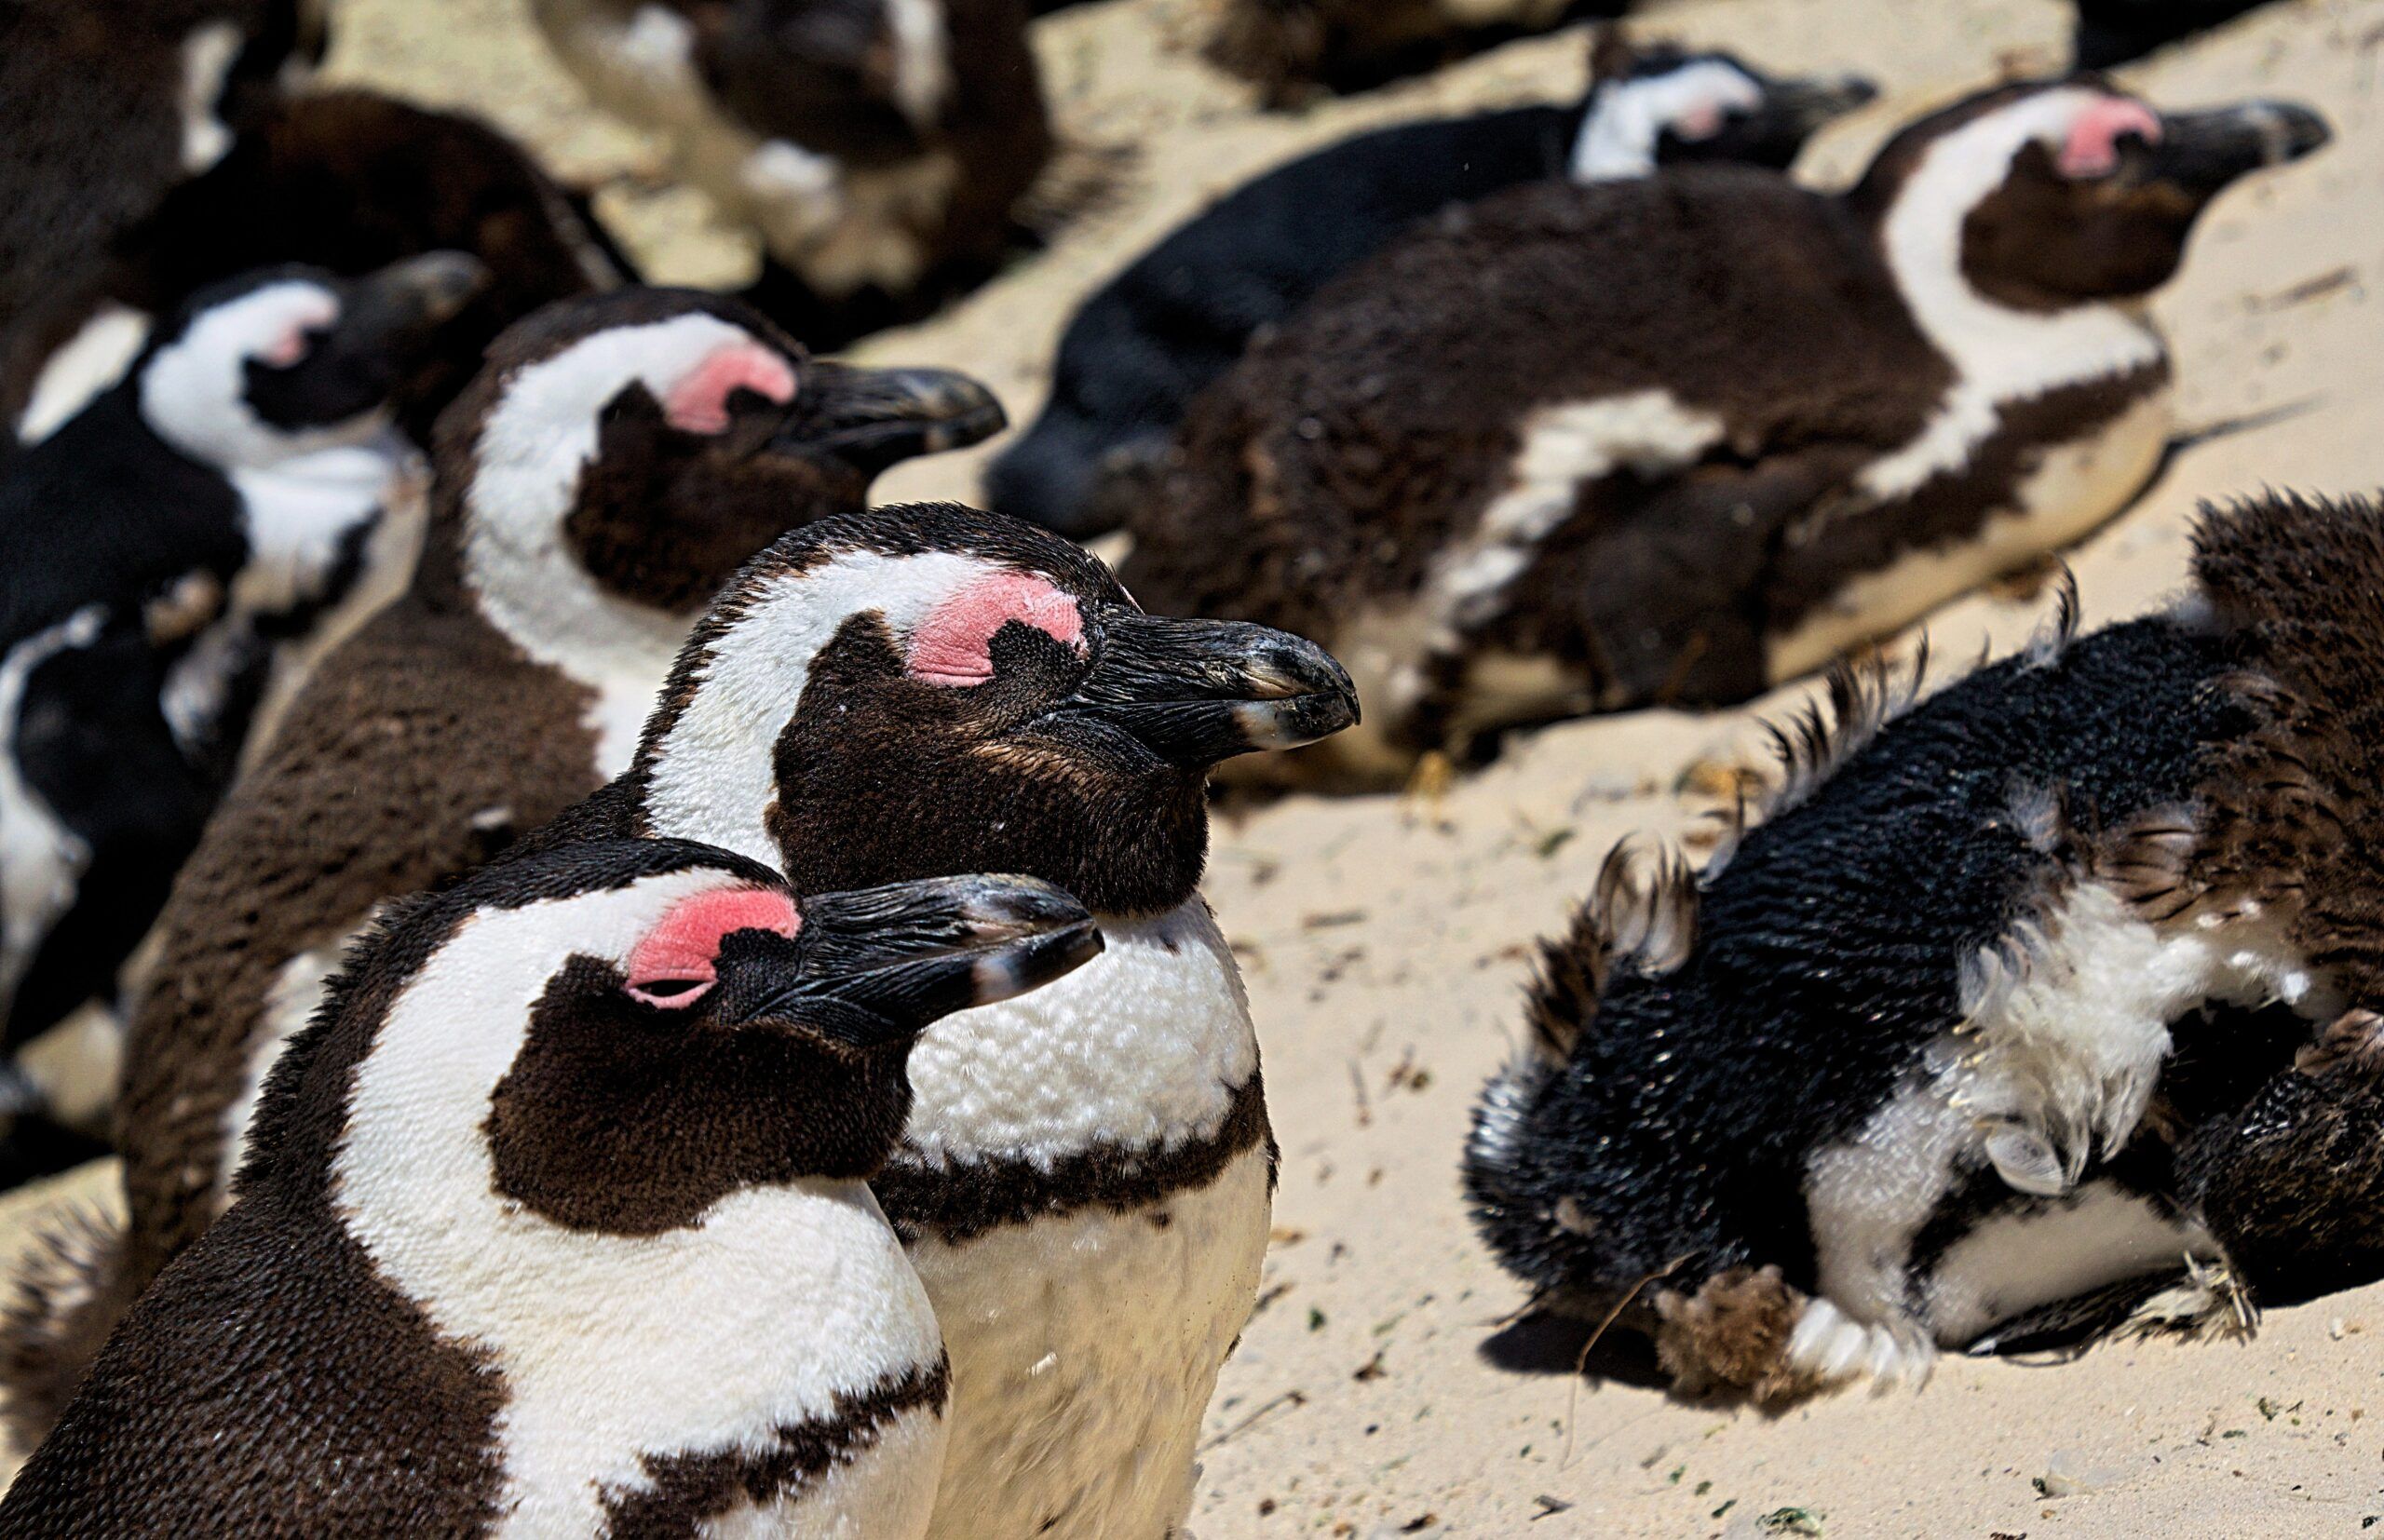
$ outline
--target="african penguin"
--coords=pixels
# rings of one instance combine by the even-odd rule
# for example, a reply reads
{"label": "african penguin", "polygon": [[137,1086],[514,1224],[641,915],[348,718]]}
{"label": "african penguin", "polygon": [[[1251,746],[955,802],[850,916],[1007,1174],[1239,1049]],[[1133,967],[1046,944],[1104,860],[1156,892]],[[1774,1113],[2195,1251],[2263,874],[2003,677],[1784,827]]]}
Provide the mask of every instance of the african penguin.
{"label": "african penguin", "polygon": [[352,626],[369,599],[402,579],[419,533],[414,455],[388,431],[389,389],[445,318],[468,301],[486,274],[470,257],[439,252],[348,280],[303,266],[264,269],[202,290],[150,343],[127,379],[44,441],[0,466],[0,1009],[13,1047],[89,1001],[113,997],[117,971],[148,927],[241,752],[252,711],[276,670],[317,637]]}
{"label": "african penguin", "polygon": [[1463,1163],[1476,1222],[1495,1253],[1551,1304],[1647,1330],[1677,1381],[1778,1398],[1862,1376],[1886,1384],[1924,1375],[1935,1349],[2012,1335],[2012,1323],[2113,1285],[2201,1277],[2211,1315],[2247,1322],[2254,1303],[2384,1275],[2384,1101],[2376,1004],[2384,998],[2384,889],[2373,866],[2384,780],[2384,511],[2274,497],[2203,519],[2189,594],[2168,611],[2073,640],[2075,595],[2034,646],[1916,703],[1917,672],[1840,669],[1832,727],[1816,712],[1781,736],[1788,775],[1759,824],[1695,879],[1678,863],[1612,859],[1566,937],[1547,944],[1530,1000],[1530,1045],[1483,1094]]}
{"label": "african penguin", "polygon": [[2134,61],[2181,39],[2221,25],[2238,16],[2267,4],[2269,0],[2076,0],[2075,66],[2081,70],[2103,70]]}
{"label": "african penguin", "polygon": [[1032,880],[970,876],[801,900],[763,866],[696,845],[647,842],[580,846],[481,872],[442,894],[401,904],[352,953],[326,1005],[273,1075],[234,1209],[158,1279],[118,1329],[59,1425],[0,1502],[0,1529],[23,1536],[801,1534],[911,1540],[926,1533],[950,1378],[928,1301],[865,1183],[896,1143],[911,1097],[903,1060],[936,1018],[1036,988],[1098,952],[1100,935],[1074,899]]}
{"label": "african penguin", "polygon": [[1258,620],[1324,639],[1357,676],[1372,729],[1308,773],[1394,782],[1424,750],[1477,749],[1508,726],[1645,704],[1734,702],[1811,669],[2017,562],[2076,539],[2130,502],[2161,460],[2168,434],[2169,352],[2137,302],[2174,273],[2201,211],[2240,176],[2310,153],[2329,131],[2309,109],[2273,101],[2169,115],[2090,80],[2000,87],[1919,120],[1893,137],[1849,192],[1825,196],[1742,167],[1684,168],[1658,180],[1522,187],[1436,219],[1344,277],[1194,403],[1171,453],[1136,493],[1128,586],[1162,609]]}
{"label": "african penguin", "polygon": [[994,508],[1081,539],[1108,531],[1121,516],[1100,496],[1109,465],[1161,453],[1193,397],[1238,361],[1254,332],[1288,320],[1334,277],[1371,256],[1430,213],[1531,181],[1569,177],[1580,182],[1647,175],[1661,166],[1714,158],[1784,169],[1822,123],[1869,100],[1874,88],[1860,79],[1771,79],[1727,53],[1690,52],[1667,45],[1632,46],[1612,28],[1597,32],[1586,101],[1416,122],[1358,135],[1263,174],[1178,227],[1084,303],[1062,335],[1049,400],[1034,426],[988,469],[985,493]]}
{"label": "african penguin", "polygon": [[343,942],[382,901],[464,871],[619,774],[687,631],[717,587],[778,534],[808,520],[860,507],[877,471],[912,455],[974,441],[1000,426],[999,408],[975,383],[943,371],[864,370],[819,362],[735,301],[687,291],[626,289],[552,306],[501,336],[483,372],[441,419],[434,460],[430,532],[413,586],[321,662],[207,829],[159,917],[157,960],[132,1009],[119,1105],[130,1228],[72,1263],[97,1280],[62,1300],[39,1288],[20,1303],[15,1344],[0,1371],[14,1427],[37,1433],[130,1296],[216,1216],[266,1068],[313,1007]]}
{"label": "african penguin", "polygon": [[510,139],[471,115],[428,111],[364,91],[336,88],[278,101],[255,116],[214,167],[177,186],[112,243],[107,261],[46,298],[44,333],[67,339],[32,370],[0,378],[0,403],[23,443],[47,436],[89,395],[112,383],[112,371],[135,349],[148,320],[205,286],[252,268],[297,261],[352,275],[433,250],[459,250],[482,261],[491,274],[484,289],[441,329],[438,341],[397,389],[397,423],[415,442],[427,445],[438,412],[468,383],[494,335],[549,302],[619,287],[635,275],[598,225]]}
{"label": "african penguin", "polygon": [[1374,88],[1403,74],[1427,71],[1488,47],[1551,29],[1580,17],[1616,17],[1629,8],[1630,0],[1226,0],[1205,52],[1212,63],[1256,85],[1266,106],[1297,107],[1320,90],[1348,92]]}
{"label": "african penguin", "polygon": [[990,277],[1013,242],[1012,209],[1044,169],[1052,142],[1023,0],[534,0],[530,9],[554,51],[599,105],[666,140],[680,177],[704,191],[728,221],[755,230],[767,255],[762,277],[744,297],[817,347],[836,348],[865,332],[920,317]]}
{"label": "african penguin", "polygon": [[[0,10],[0,139],[10,150],[0,161],[0,380],[27,379],[66,337],[49,303],[102,267],[112,243],[182,180],[209,169],[231,146],[237,130],[277,98],[283,85],[320,57],[325,40],[318,0],[128,0],[100,7],[78,0],[16,0]],[[7,422],[0,422],[0,450],[7,443]]]}
{"label": "african penguin", "polygon": [[731,582],[687,643],[625,777],[537,836],[537,843],[641,834],[698,839],[777,865],[805,893],[973,870],[1020,871],[1072,891],[1098,917],[1108,949],[1079,975],[1029,999],[956,1018],[912,1059],[916,1101],[903,1142],[874,1187],[934,1300],[954,1365],[953,1441],[931,1533],[941,1540],[1037,1534],[1056,1540],[1160,1540],[1180,1526],[1192,1497],[1195,1440],[1220,1367],[1252,1312],[1268,1234],[1274,1160],[1255,1038],[1237,966],[1197,886],[1207,849],[1207,769],[1227,756],[1312,742],[1355,720],[1348,676],[1314,644],[1262,627],[1145,615],[1092,556],[1033,526],[959,507],[927,504],[823,521],[784,536]]}

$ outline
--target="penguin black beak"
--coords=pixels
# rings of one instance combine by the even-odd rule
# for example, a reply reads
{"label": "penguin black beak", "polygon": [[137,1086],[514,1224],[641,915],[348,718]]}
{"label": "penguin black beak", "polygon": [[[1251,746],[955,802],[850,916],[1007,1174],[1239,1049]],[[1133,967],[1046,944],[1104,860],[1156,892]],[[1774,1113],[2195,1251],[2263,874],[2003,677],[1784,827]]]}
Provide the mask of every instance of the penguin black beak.
{"label": "penguin black beak", "polygon": [[1879,92],[1873,83],[1857,75],[1789,78],[1766,82],[1761,103],[1751,111],[1732,115],[1715,134],[1699,141],[1668,140],[1672,158],[1717,159],[1787,170],[1814,133],[1831,121],[1875,100]]}
{"label": "penguin black beak", "polygon": [[1829,123],[1878,99],[1878,87],[1866,77],[1851,74],[1835,76],[1797,77],[1771,82],[1766,92],[1768,113],[1777,120],[1783,133],[1794,133],[1798,145]]}
{"label": "penguin black beak", "polygon": [[462,252],[440,250],[401,261],[352,282],[328,344],[358,353],[390,355],[411,351],[471,302],[491,282],[491,271],[475,257]]}
{"label": "penguin black beak", "polygon": [[2332,128],[2315,111],[2293,102],[2256,101],[2224,109],[2163,115],[2160,142],[2147,145],[2138,139],[2127,158],[2127,172],[2133,182],[2173,188],[2199,206],[2244,175],[2260,169],[2298,160],[2331,142]]}
{"label": "penguin black beak", "polygon": [[784,1020],[858,1047],[904,1044],[942,1016],[1017,997],[1076,969],[1103,951],[1104,939],[1089,912],[1072,897],[1047,883],[1023,876],[968,875],[807,897],[792,959],[766,936],[754,950],[724,947],[720,964],[723,1015],[740,1023]]}
{"label": "penguin black beak", "polygon": [[875,370],[819,360],[813,364],[792,417],[771,445],[778,453],[833,458],[872,478],[901,461],[975,444],[1002,430],[1009,421],[998,400],[981,383],[956,371],[928,369]]}
{"label": "penguin black beak", "polygon": [[1358,723],[1361,712],[1353,683],[1344,668],[1321,647],[1288,633],[1248,623],[1153,616],[1120,609],[1104,617],[1096,664],[1073,698],[1056,709],[1057,717],[1124,734],[1161,760],[1180,768],[1198,770],[1246,752],[1295,748],[1326,737]]}

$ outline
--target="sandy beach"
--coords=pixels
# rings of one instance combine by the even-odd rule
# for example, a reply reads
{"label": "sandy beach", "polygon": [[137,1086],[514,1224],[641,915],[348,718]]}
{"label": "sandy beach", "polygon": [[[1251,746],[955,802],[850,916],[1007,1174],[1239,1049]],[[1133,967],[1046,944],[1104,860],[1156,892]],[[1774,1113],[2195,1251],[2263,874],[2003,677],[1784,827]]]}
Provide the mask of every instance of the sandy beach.
{"label": "sandy beach", "polygon": [[[1668,1398],[1638,1347],[1605,1345],[1577,1378],[1580,1334],[1509,1327],[1523,1293],[1475,1241],[1459,1199],[1456,1162],[1473,1095],[1516,1041],[1529,944],[1560,925],[1612,842],[1634,831],[1710,846],[1710,814],[1740,769],[1765,764],[1759,724],[1801,704],[1802,686],[1729,714],[1638,713],[1537,733],[1437,799],[1291,797],[1220,819],[1206,888],[1246,969],[1284,1162],[1263,1300],[1212,1406],[1194,1526],[1201,1540],[1279,1535],[2201,1537],[2354,1535],[2384,1524],[2384,1285],[2269,1314],[2250,1342],[2110,1345],[2061,1363],[1945,1359],[1922,1393],[1821,1398],[1779,1414]],[[2365,286],[2384,279],[2384,0],[2294,0],[2123,75],[2163,107],[2275,94],[2319,107],[2338,137],[2320,156],[2232,190],[2204,222],[2182,275],[2154,306],[2175,348],[2181,425],[2217,431],[2183,450],[2136,507],[2070,555],[2090,625],[2144,611],[2181,582],[2197,504],[2268,485],[2343,492],[2384,485],[2384,317]],[[858,358],[968,369],[1028,421],[1040,401],[1053,343],[1078,298],[1207,199],[1302,148],[1402,117],[1578,93],[1587,52],[1578,29],[1499,49],[1432,76],[1291,115],[1266,115],[1198,56],[1209,12],[1202,0],[1098,0],[1039,23],[1037,44],[1065,147],[1051,245],[934,322],[871,339]],[[595,115],[540,50],[516,0],[345,0],[332,74],[432,104],[470,106],[532,142],[566,178],[602,183],[601,208],[659,281],[733,282],[752,266],[751,247],[712,226],[698,196],[659,184],[657,148]],[[1675,0],[1642,7],[1634,32],[1730,47],[1768,70],[1859,69],[1886,87],[1884,100],[1816,143],[1799,175],[1823,184],[1849,176],[1887,131],[1931,102],[2064,57],[2069,7],[2051,0]],[[2042,587],[2016,581],[1951,605],[1925,624],[1942,668],[2022,643],[2050,607]],[[983,451],[907,465],[880,483],[882,500],[973,496]],[[0,1205],[0,1233],[15,1247],[54,1205],[111,1189],[113,1173],[96,1167]]]}

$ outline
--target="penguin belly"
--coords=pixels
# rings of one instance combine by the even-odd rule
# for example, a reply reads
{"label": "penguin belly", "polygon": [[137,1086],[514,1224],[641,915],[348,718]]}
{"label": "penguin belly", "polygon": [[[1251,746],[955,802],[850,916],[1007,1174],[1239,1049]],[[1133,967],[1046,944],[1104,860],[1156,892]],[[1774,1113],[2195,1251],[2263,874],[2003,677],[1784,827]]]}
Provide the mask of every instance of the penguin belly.
{"label": "penguin belly", "polygon": [[[1184,1522],[1191,1503],[1197,1439],[1217,1375],[1247,1319],[1259,1285],[1271,1213],[1269,1158],[1264,1147],[1243,1151],[1212,1184],[1127,1213],[1096,1209],[999,1230],[956,1245],[926,1238],[911,1253],[945,1330],[954,1372],[953,1434],[933,1540],[1041,1535],[1056,1540],[1163,1540]],[[1019,1429],[1036,1431],[1036,1448],[1017,1447]]]}
{"label": "penguin belly", "polygon": [[1944,1347],[1965,1347],[1997,1326],[2046,1305],[2084,1296],[2115,1283],[2177,1270],[2187,1259],[2212,1260],[2216,1249],[2205,1230],[2164,1212],[2162,1206],[2114,1182],[2089,1182],[2057,1203],[2020,1205],[1981,1220],[1944,1251],[1927,1274],[1917,1279],[1931,1335]]}
{"label": "penguin belly", "polygon": [[1886,566],[1852,576],[1823,603],[1768,643],[1767,669],[1774,683],[1809,674],[1865,641],[1886,634],[2037,556],[2059,550],[2084,538],[2132,503],[2155,474],[2167,449],[2173,423],[2169,392],[2156,389],[2088,436],[2044,449],[2014,491],[1971,535],[1955,543],[1913,549]]}

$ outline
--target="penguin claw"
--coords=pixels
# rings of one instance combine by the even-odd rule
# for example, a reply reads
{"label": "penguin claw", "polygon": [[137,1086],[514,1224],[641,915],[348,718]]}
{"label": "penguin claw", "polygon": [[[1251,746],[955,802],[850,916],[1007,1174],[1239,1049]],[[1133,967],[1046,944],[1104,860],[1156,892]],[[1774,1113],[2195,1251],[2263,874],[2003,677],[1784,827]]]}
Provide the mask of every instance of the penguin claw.
{"label": "penguin claw", "polygon": [[1905,1388],[1917,1389],[1926,1383],[1933,1368],[1934,1349],[1907,1328],[1884,1324],[1868,1324],[1855,1319],[1826,1300],[1817,1299],[1808,1302],[1791,1337],[1786,1355],[1790,1369],[1822,1388],[1856,1380],[1867,1380],[1874,1396]]}

